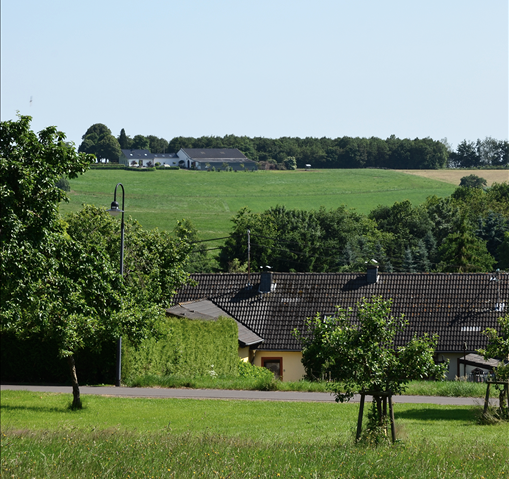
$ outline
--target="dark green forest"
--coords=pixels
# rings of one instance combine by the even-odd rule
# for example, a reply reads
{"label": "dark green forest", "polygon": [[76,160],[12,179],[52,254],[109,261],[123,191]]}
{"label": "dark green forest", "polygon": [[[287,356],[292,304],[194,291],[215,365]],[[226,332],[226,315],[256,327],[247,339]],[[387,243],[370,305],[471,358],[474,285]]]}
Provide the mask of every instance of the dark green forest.
{"label": "dark green forest", "polygon": [[257,161],[259,169],[286,169],[294,158],[298,168],[304,168],[306,164],[311,164],[313,168],[370,168],[411,169],[436,169],[449,167],[460,168],[509,167],[509,142],[488,138],[474,142],[462,141],[454,152],[445,140],[434,140],[430,138],[400,139],[393,135],[386,139],[341,137],[333,139],[329,138],[300,138],[284,137],[276,139],[230,135],[222,137],[204,136],[199,138],[187,137],[175,137],[169,141],[152,135],[136,135],[132,138],[122,129],[118,137],[114,136],[109,128],[102,124],[93,124],[83,136],[79,151],[96,155],[98,159],[107,159],[112,162],[118,162],[122,149],[146,149],[154,153],[178,152],[182,148],[237,148],[250,159]]}
{"label": "dark green forest", "polygon": [[224,245],[220,247],[216,265],[211,259],[203,242],[197,243],[195,252],[191,255],[188,267],[191,272],[227,271],[234,272],[247,272],[247,231],[250,230],[251,259],[251,271],[258,271],[260,267],[271,266],[275,272],[364,272],[367,263],[377,263],[381,272],[489,272],[497,268],[509,270],[509,184],[505,182],[487,189],[472,187],[458,187],[451,196],[443,198],[431,196],[422,204],[414,206],[408,201],[397,202],[390,206],[379,206],[365,216],[343,206],[330,210],[292,210],[282,206],[273,207],[261,213],[254,213],[245,208],[241,210],[232,218],[233,228]]}

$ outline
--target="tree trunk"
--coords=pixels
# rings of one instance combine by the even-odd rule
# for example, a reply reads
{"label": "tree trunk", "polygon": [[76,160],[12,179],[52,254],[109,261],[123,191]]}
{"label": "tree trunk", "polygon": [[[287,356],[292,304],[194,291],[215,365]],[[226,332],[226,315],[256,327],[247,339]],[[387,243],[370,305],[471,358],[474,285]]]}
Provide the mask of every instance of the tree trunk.
{"label": "tree trunk", "polygon": [[67,359],[70,370],[72,383],[73,395],[72,409],[81,409],[82,405],[80,397],[80,393],[76,370],[74,358],[73,356],[68,356]]}

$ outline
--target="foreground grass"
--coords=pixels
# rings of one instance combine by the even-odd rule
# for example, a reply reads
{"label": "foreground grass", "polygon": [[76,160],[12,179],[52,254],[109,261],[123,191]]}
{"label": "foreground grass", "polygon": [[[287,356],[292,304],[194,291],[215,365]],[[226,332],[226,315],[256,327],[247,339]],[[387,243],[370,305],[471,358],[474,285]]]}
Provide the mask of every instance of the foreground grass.
{"label": "foreground grass", "polygon": [[[257,379],[236,377],[230,378],[216,378],[206,377],[184,378],[172,376],[147,375],[126,381],[126,386],[133,387],[154,387],[208,389],[266,390],[292,391],[327,392],[327,382],[312,382],[308,381],[288,382],[273,381],[269,382]],[[411,381],[404,395],[440,396],[451,397],[484,397],[486,393],[486,385],[482,383],[477,383],[462,381]]]}
{"label": "foreground grass", "polygon": [[249,440],[206,434],[197,436],[157,433],[143,434],[135,432],[123,433],[113,430],[87,433],[82,431],[33,433],[12,431],[2,437],[2,473],[5,477],[86,478],[174,477],[185,478],[195,477],[218,478],[394,478],[503,478],[509,476],[509,465],[502,447],[475,441],[467,446],[463,443],[444,448],[431,441],[425,440],[411,444],[374,448],[349,445],[335,441],[323,441],[319,444],[289,444],[277,440],[270,444]]}
{"label": "foreground grass", "polygon": [[397,405],[395,413],[400,442],[395,445],[372,446],[353,443],[353,430],[359,406],[352,404],[279,403],[270,402],[109,398],[87,395],[83,411],[68,410],[69,395],[39,394],[23,391],[1,391],[2,428],[2,477],[229,477],[233,478],[256,477],[367,477],[444,478],[455,477],[498,478],[509,477],[508,425],[477,426],[475,408],[425,405]]}
{"label": "foreground grass", "polygon": [[175,227],[176,221],[185,218],[192,221],[204,239],[226,236],[231,230],[231,217],[241,208],[246,206],[256,213],[277,205],[301,209],[336,208],[343,204],[365,215],[379,204],[390,205],[397,201],[409,200],[414,204],[421,204],[429,195],[448,196],[454,191],[455,186],[444,182],[388,170],[363,169],[345,170],[294,171],[260,171],[252,173],[210,172],[181,170],[147,172],[116,170],[91,170],[70,182],[71,187],[70,202],[60,204],[61,213],[78,211],[83,203],[107,207],[111,204],[115,183],[122,182],[126,188],[126,212],[141,223],[145,229],[157,228],[170,231]]}

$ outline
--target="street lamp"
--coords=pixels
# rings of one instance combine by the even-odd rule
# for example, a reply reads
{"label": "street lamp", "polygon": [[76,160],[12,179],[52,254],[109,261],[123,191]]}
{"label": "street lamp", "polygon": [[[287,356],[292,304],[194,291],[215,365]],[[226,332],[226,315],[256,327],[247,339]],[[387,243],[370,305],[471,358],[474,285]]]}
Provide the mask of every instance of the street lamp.
{"label": "street lamp", "polygon": [[[125,193],[123,185],[119,183],[115,186],[114,195],[114,200],[111,204],[111,208],[107,211],[113,216],[118,216],[121,212],[121,234],[120,257],[120,273],[123,278],[123,270],[124,248],[124,199]],[[121,384],[121,358],[122,340],[121,335],[117,341],[117,352],[116,373],[116,377],[115,386],[120,388]],[[117,190],[118,185],[122,187],[122,209],[119,208],[119,204],[116,200]]]}

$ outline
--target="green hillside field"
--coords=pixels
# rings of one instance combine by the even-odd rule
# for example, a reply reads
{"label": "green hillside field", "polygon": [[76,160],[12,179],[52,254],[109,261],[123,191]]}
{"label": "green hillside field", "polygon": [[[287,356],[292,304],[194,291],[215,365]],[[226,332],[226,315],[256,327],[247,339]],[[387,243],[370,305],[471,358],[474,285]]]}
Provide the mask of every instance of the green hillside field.
{"label": "green hillside field", "polygon": [[157,228],[164,230],[173,230],[177,220],[185,218],[191,220],[204,240],[228,235],[231,227],[230,219],[244,205],[254,212],[261,212],[273,206],[283,205],[290,209],[317,209],[321,206],[332,209],[344,204],[360,213],[366,214],[379,204],[391,205],[397,201],[409,200],[414,204],[421,204],[429,195],[449,196],[456,187],[449,183],[389,170],[367,169],[340,169],[305,171],[214,172],[179,170],[134,171],[130,170],[100,170],[94,169],[71,181],[70,203],[61,203],[60,210],[62,214],[79,210],[82,204],[92,204],[109,208],[112,201],[115,185],[120,182],[125,186],[125,212],[140,222],[145,229]]}

